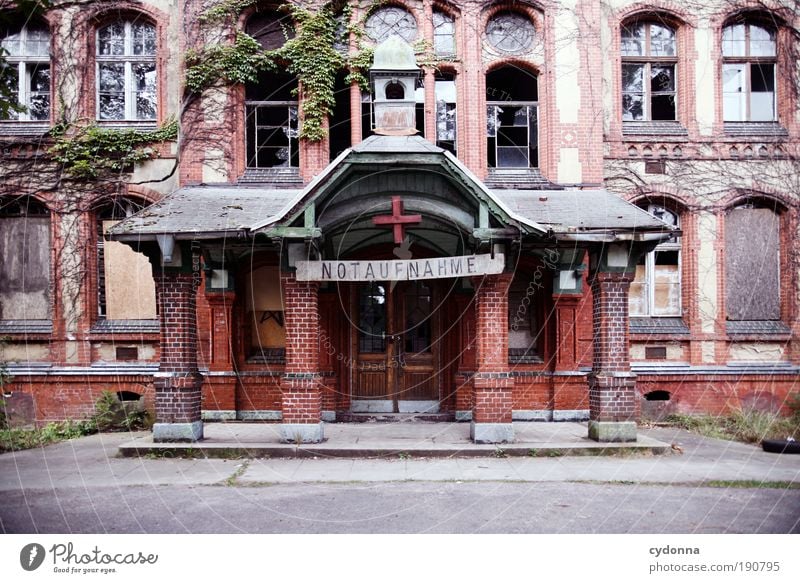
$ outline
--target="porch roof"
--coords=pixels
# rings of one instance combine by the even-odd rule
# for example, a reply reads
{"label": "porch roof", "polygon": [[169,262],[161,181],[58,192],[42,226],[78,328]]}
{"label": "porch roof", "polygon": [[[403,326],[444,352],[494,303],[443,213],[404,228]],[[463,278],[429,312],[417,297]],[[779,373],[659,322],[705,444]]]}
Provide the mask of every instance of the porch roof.
{"label": "porch roof", "polygon": [[119,223],[108,232],[111,239],[133,241],[154,240],[159,234],[171,234],[180,239],[214,239],[233,236],[247,237],[281,224],[288,224],[303,212],[303,208],[327,189],[336,188],[342,175],[357,165],[370,164],[388,165],[398,164],[407,169],[428,168],[433,164],[456,177],[461,187],[495,211],[504,222],[521,225],[524,232],[566,240],[609,241],[620,239],[663,239],[678,232],[642,209],[603,189],[585,190],[491,190],[453,155],[418,136],[373,136],[342,153],[319,175],[301,190],[228,185],[184,187]]}

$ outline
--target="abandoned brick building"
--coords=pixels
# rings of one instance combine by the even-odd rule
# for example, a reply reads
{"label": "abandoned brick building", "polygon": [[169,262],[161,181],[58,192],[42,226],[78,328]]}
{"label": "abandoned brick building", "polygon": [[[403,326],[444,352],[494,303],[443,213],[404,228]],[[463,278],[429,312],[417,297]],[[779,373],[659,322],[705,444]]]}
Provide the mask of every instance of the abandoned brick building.
{"label": "abandoned brick building", "polygon": [[[327,423],[364,414],[421,413],[445,421],[469,421],[475,442],[513,441],[513,421],[589,420],[589,436],[599,440],[634,440],[640,414],[724,412],[744,406],[786,411],[800,372],[799,266],[800,116],[796,67],[800,18],[795,1],[635,2],[631,0],[540,0],[505,2],[427,0],[335,3],[307,11],[247,0],[120,0],[84,3],[54,1],[45,11],[25,14],[3,2],[2,34],[8,91],[24,108],[0,120],[0,335],[12,380],[5,401],[41,421],[86,416],[104,389],[148,403],[156,412],[155,439],[201,439],[204,420],[274,421],[286,440],[320,441]],[[302,57],[314,54],[320,69],[352,67],[328,74],[335,101],[326,113],[321,79]],[[107,145],[139,140],[132,158]],[[262,66],[262,49],[270,55],[277,67]]]}

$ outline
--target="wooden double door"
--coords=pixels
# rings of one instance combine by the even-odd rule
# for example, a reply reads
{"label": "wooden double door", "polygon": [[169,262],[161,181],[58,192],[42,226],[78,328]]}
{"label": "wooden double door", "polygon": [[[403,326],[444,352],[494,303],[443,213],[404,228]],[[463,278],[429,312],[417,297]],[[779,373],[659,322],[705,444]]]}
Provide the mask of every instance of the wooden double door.
{"label": "wooden double door", "polygon": [[401,282],[371,282],[356,286],[354,292],[355,311],[353,349],[356,364],[351,385],[351,407],[354,412],[438,412],[440,399],[438,366],[439,338],[440,326],[435,284],[430,281],[420,280]]}

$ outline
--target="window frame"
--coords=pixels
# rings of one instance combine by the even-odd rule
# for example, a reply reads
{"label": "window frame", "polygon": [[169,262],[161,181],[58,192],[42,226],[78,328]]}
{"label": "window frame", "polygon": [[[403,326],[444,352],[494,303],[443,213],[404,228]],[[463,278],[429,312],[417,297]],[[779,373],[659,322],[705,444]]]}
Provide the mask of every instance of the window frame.
{"label": "window frame", "polygon": [[[448,71],[443,71],[435,75],[434,82],[434,100],[435,102],[434,121],[436,125],[435,136],[437,146],[451,152],[454,156],[458,155],[458,95],[456,74]],[[439,130],[438,125],[440,112],[440,108],[443,103],[446,112],[453,111],[454,138],[452,141],[452,148],[444,146],[452,140],[439,140]],[[441,83],[447,83],[452,81],[455,95],[455,100],[451,101],[444,99],[438,99],[439,94],[437,90]]]}
{"label": "window frame", "polygon": [[[683,294],[683,254],[681,237],[674,237],[659,244],[652,250],[645,254],[645,272],[643,281],[634,283],[639,283],[646,286],[646,301],[644,313],[633,313],[629,302],[629,314],[631,318],[682,318],[684,309]],[[674,252],[678,253],[677,269],[678,301],[676,313],[662,314],[655,314],[655,293],[656,289],[655,280],[656,254],[660,252]],[[681,227],[681,216],[679,212],[660,204],[648,204],[645,210],[649,213],[654,214],[660,211],[666,212],[675,217],[675,227]]]}
{"label": "window frame", "polygon": [[[16,65],[17,93],[17,103],[27,111],[15,112],[16,118],[12,117],[0,119],[0,123],[19,123],[49,125],[52,117],[52,86],[53,78],[52,53],[51,49],[52,37],[49,25],[37,23],[31,27],[27,23],[18,28],[9,26],[8,32],[18,31],[20,47],[27,47],[29,30],[43,30],[47,33],[48,55],[21,54],[14,55],[8,54],[4,57],[9,66]],[[43,92],[32,92],[30,85],[33,71],[42,65],[46,65],[49,72],[48,89],[46,93],[47,97],[47,119],[30,119],[30,96],[35,93],[42,94]]]}
{"label": "window frame", "polygon": [[[723,123],[778,123],[778,66],[779,32],[778,27],[764,23],[759,20],[750,18],[741,21],[729,22],[722,27],[720,33],[720,44],[721,66],[720,74],[721,100],[721,110]],[[772,66],[772,118],[754,120],[752,114],[752,70],[754,66],[762,66],[767,65]],[[743,118],[733,119],[728,119],[725,106],[726,95],[733,92],[725,92],[725,70],[728,65],[744,65],[744,91],[732,94],[741,93],[745,94]],[[774,55],[751,55],[751,27],[756,27],[771,34],[774,50]],[[732,29],[738,26],[743,26],[745,30],[744,47],[744,55],[726,55],[724,36],[727,30]]]}
{"label": "window frame", "polygon": [[[154,124],[158,122],[161,111],[160,94],[162,81],[159,70],[159,30],[157,24],[148,18],[141,18],[138,22],[135,18],[127,17],[121,18],[104,22],[96,26],[94,33],[95,85],[94,89],[95,105],[95,119],[101,123],[149,123]],[[101,80],[100,69],[103,64],[122,64],[124,68],[124,116],[120,119],[101,118],[101,93],[100,86]],[[141,92],[135,88],[135,80],[133,72],[133,65],[142,63],[153,64],[155,83],[153,90],[155,112],[152,118],[137,118],[136,95]],[[100,32],[106,28],[120,23],[124,26],[123,49],[123,55],[99,55],[100,41]],[[133,50],[133,27],[136,23],[152,27],[154,35],[155,48],[152,54],[134,55]]]}
{"label": "window frame", "polygon": [[[679,100],[680,86],[679,82],[680,72],[679,27],[670,22],[659,21],[651,19],[639,19],[623,23],[620,27],[620,97],[621,117],[623,124],[673,122],[679,121],[680,105]],[[642,99],[643,111],[641,119],[625,119],[624,99],[626,94],[639,92],[625,92],[623,71],[625,66],[642,65]],[[651,29],[654,24],[671,31],[673,36],[674,54],[665,56],[652,55],[652,36]],[[639,26],[645,26],[645,35],[643,41],[643,55],[624,55],[623,44],[625,36],[624,31]],[[651,87],[653,66],[672,66],[673,72],[673,90],[653,92]],[[672,119],[653,119],[653,97],[662,95],[673,96],[674,115]]]}

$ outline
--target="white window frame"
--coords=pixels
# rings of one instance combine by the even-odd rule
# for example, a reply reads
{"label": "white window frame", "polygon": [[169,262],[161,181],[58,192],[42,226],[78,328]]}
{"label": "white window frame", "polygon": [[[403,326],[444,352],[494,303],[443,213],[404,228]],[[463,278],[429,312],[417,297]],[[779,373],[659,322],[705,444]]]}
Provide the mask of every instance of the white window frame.
{"label": "white window frame", "polygon": [[[665,23],[647,20],[623,25],[623,29],[643,25],[645,29],[645,35],[643,39],[643,51],[641,55],[631,55],[621,54],[622,70],[627,66],[642,66],[643,73],[642,86],[642,103],[643,107],[642,120],[624,120],[625,111],[623,107],[623,123],[660,122],[677,121],[679,116],[678,98],[679,94],[679,75],[678,32],[676,28]],[[674,55],[666,56],[654,55],[652,47],[652,25],[670,30],[673,35]],[[674,117],[669,120],[653,120],[653,97],[672,94],[674,102]],[[652,67],[671,67],[673,71],[673,91],[652,91]],[[639,93],[637,92],[626,92],[623,85],[621,93],[623,100],[626,93]],[[624,40],[624,31],[620,35]]]}
{"label": "white window frame", "polygon": [[[97,121],[108,123],[135,122],[156,122],[158,118],[159,102],[159,84],[157,59],[158,49],[158,33],[156,25],[150,22],[142,22],[153,27],[156,33],[156,44],[155,55],[133,55],[133,32],[132,28],[135,23],[129,20],[109,22],[97,28],[95,35],[95,91],[96,117]],[[102,119],[100,113],[100,66],[104,64],[116,64],[121,62],[124,66],[124,84],[125,114],[123,119]],[[156,110],[153,118],[137,118],[136,113],[136,91],[133,73],[133,65],[140,63],[152,63],[155,67],[156,77],[155,94]],[[124,25],[123,50],[123,55],[99,55],[100,31],[121,21]]]}
{"label": "white window frame", "polygon": [[[30,99],[32,92],[30,87],[31,79],[31,66],[42,65],[46,64],[50,71],[52,85],[52,66],[49,51],[47,55],[31,55],[25,54],[23,47],[27,47],[28,35],[28,25],[23,25],[19,31],[20,55],[5,55],[4,57],[8,64],[17,68],[18,88],[17,86],[18,104],[26,108],[26,111],[19,112],[15,118],[2,119],[6,122],[30,122],[42,124],[50,123],[51,113],[48,108],[48,116],[46,120],[31,119],[29,114],[30,106]],[[52,86],[47,92],[52,108]],[[41,27],[48,31],[48,41],[52,40],[48,27]]]}
{"label": "white window frame", "polygon": [[[630,314],[631,317],[654,318],[671,318],[682,317],[683,313],[682,294],[682,265],[683,257],[681,239],[673,236],[673,238],[658,245],[645,256],[645,275],[643,283],[646,287],[647,292],[646,297],[645,313],[637,314]],[[676,251],[678,255],[678,290],[679,288],[677,311],[672,314],[655,314],[655,262],[656,252]],[[675,226],[680,227],[680,214],[660,205],[648,205],[647,212],[654,214],[665,211],[676,218]]]}
{"label": "white window frame", "polygon": [[[732,23],[723,27],[721,33],[721,41],[723,48],[720,83],[722,94],[722,116],[724,122],[756,122],[769,123],[778,121],[778,79],[777,60],[779,31],[775,28],[759,22],[746,21],[739,23]],[[768,66],[772,68],[772,80],[773,84],[772,99],[772,119],[753,120],[752,101],[753,96],[752,83],[752,70],[754,66]],[[725,91],[725,70],[730,67],[742,66],[743,74],[743,83],[744,105],[740,119],[730,119],[725,109],[725,96],[734,93]],[[774,37],[774,55],[752,55],[752,31],[753,27],[772,33]],[[744,54],[724,54],[724,37],[726,30],[731,29],[737,26],[745,26]]]}

